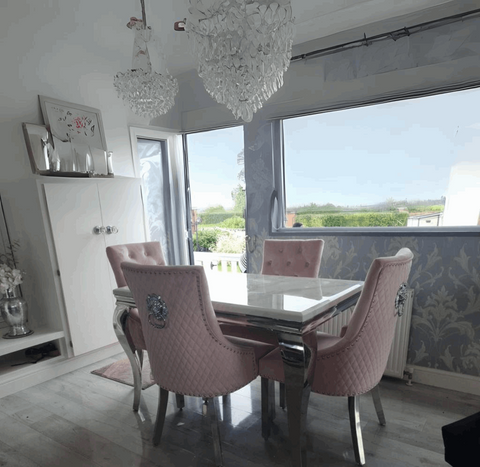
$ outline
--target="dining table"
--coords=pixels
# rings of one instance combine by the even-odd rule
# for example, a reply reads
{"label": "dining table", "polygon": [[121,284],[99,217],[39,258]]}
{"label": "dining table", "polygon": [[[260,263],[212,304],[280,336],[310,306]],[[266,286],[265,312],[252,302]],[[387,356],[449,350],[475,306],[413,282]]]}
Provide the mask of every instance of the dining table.
{"label": "dining table", "polygon": [[[310,383],[309,379],[315,364],[315,350],[309,338],[317,327],[347,309],[355,305],[363,288],[363,282],[338,279],[293,277],[245,273],[245,274],[210,271],[205,268],[211,301],[217,317],[249,327],[267,330],[276,335],[281,351],[285,375],[285,390],[292,465],[298,467],[306,465],[306,443],[305,439],[306,409],[310,392]],[[113,290],[117,303],[117,313],[123,308],[135,307],[135,302],[128,286]]]}

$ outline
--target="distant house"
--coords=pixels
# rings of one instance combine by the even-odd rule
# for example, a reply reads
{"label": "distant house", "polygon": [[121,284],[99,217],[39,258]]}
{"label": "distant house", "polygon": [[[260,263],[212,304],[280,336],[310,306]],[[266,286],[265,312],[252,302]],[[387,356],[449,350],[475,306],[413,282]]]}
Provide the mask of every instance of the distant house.
{"label": "distant house", "polygon": [[439,226],[443,225],[443,211],[438,213],[432,213],[415,216],[410,216],[407,220],[407,227],[428,227]]}
{"label": "distant house", "polygon": [[295,222],[296,216],[296,212],[292,211],[291,212],[287,212],[286,217],[286,227],[292,227]]}
{"label": "distant house", "polygon": [[[459,162],[452,167],[451,170],[445,206],[444,226],[472,226],[479,225],[480,211],[480,162],[473,159],[478,157],[474,149],[469,145],[466,150],[462,153],[462,157],[471,158],[472,160],[467,160]],[[471,134],[467,134],[473,140],[480,137],[480,131],[477,129],[471,129]]]}

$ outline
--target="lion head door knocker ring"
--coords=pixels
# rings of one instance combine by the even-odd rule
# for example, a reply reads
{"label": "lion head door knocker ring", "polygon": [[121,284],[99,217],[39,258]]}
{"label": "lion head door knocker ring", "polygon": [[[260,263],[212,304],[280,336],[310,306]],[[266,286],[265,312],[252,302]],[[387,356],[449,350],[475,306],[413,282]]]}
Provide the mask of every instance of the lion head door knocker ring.
{"label": "lion head door knocker ring", "polygon": [[399,316],[399,317],[403,315],[405,303],[407,299],[407,287],[406,283],[402,283],[397,293],[395,300],[395,308],[396,312],[395,314]]}
{"label": "lion head door knocker ring", "polygon": [[149,312],[148,317],[148,321],[150,325],[157,329],[163,329],[166,325],[166,321],[168,317],[168,310],[166,304],[162,298],[159,295],[153,294],[148,295],[146,300],[147,304],[147,308]]}

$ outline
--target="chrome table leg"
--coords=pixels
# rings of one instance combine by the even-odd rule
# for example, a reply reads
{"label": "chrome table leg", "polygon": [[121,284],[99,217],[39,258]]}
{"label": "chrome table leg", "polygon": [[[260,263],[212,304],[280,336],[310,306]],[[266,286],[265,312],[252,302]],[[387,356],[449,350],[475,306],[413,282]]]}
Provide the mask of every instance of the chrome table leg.
{"label": "chrome table leg", "polygon": [[287,412],[292,464],[295,467],[306,466],[306,419],[308,403],[311,388],[307,377],[311,369],[310,366],[313,362],[311,349],[303,342],[302,336],[292,334],[282,333],[278,336],[284,368]]}

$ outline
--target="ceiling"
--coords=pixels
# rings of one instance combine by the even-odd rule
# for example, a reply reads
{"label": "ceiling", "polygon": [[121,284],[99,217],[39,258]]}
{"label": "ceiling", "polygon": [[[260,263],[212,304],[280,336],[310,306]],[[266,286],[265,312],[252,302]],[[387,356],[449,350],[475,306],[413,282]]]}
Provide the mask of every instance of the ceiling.
{"label": "ceiling", "polygon": [[[450,0],[299,0],[291,0],[296,27],[296,35],[293,46],[372,23],[449,3],[455,3]],[[188,18],[189,0],[146,0],[147,23],[153,28],[155,33],[160,39],[166,59],[166,64],[171,74],[176,75],[185,71],[195,68],[195,61],[192,55],[186,32],[174,32],[173,27],[173,22]],[[122,11],[126,10],[125,1],[131,5],[131,16],[141,17],[140,0],[122,0]],[[125,28],[125,41],[132,43],[131,31]],[[205,5],[213,4],[216,0],[202,0]],[[151,49],[152,59],[155,51]],[[125,17],[125,25],[129,18]],[[120,11],[116,8],[116,15]]]}

